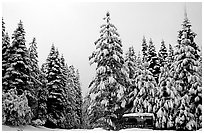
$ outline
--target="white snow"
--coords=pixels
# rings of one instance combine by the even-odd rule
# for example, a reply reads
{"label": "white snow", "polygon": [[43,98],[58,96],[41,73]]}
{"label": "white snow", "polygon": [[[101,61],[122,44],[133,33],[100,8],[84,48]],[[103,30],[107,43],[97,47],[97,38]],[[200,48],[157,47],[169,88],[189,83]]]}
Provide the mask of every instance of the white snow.
{"label": "white snow", "polygon": [[134,116],[153,116],[153,114],[151,113],[130,113],[128,114],[124,114],[123,117]]}
{"label": "white snow", "polygon": [[2,131],[50,131],[59,130],[63,130],[61,129],[52,129],[41,126],[37,127],[31,126],[32,125],[22,126],[14,127],[10,126],[2,125]]}
{"label": "white snow", "polygon": [[[71,131],[77,132],[75,131],[82,132],[106,132],[106,131],[107,130],[102,129],[102,128],[88,129],[54,129],[48,128],[41,126],[35,127],[30,125],[18,127],[14,127],[3,125],[2,126],[2,131],[65,131],[67,130],[73,132]],[[151,129],[135,128],[128,128],[126,129],[122,129],[117,132],[135,131],[155,131]],[[202,130],[202,128],[197,131],[199,132],[203,131]],[[160,130],[162,131],[169,131],[167,130]],[[159,131],[159,130],[155,130],[158,131]],[[109,132],[111,131],[107,131],[108,132]],[[172,129],[171,131],[173,131]]]}

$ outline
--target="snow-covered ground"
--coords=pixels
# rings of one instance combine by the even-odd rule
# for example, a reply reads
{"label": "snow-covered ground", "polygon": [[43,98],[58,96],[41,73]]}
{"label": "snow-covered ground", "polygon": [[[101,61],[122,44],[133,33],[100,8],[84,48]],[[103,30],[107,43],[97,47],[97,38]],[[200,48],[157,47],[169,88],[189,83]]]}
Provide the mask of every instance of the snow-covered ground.
{"label": "snow-covered ground", "polygon": [[[2,131],[64,131],[67,129],[55,129],[47,128],[42,126],[36,127],[30,125],[22,127],[14,127],[3,125],[2,126]],[[96,128],[94,129],[71,129],[71,131],[107,131],[101,128]],[[134,131],[139,130],[143,131],[141,130],[147,131],[151,131],[151,129],[142,129],[136,128],[133,128],[129,129],[123,129],[118,132],[123,132],[124,130],[127,131]]]}
{"label": "snow-covered ground", "polygon": [[[2,131],[64,131],[67,129],[55,129],[47,128],[42,126],[36,127],[30,125],[22,127],[14,127],[3,125],[2,126]],[[72,129],[68,131],[82,131],[80,132],[89,131],[93,132],[98,131],[104,131],[102,132],[107,131],[101,128],[96,128],[94,129]],[[130,128],[128,129],[123,129],[118,131],[118,132],[131,131],[154,131],[151,129],[146,129],[134,128]],[[202,130],[203,129],[198,130],[201,132]],[[157,129],[156,131],[158,131]],[[108,130],[107,132],[109,132]]]}

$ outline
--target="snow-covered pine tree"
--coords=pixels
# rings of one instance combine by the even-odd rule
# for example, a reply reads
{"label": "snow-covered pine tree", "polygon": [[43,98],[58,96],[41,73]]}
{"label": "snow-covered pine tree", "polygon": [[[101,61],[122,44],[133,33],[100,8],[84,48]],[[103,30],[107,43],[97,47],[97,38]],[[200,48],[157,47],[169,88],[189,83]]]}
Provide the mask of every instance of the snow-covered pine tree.
{"label": "snow-covered pine tree", "polygon": [[134,48],[133,47],[132,45],[131,48],[130,46],[126,54],[125,55],[125,59],[124,57],[125,62],[125,66],[126,66],[128,71],[127,71],[129,76],[128,77],[130,81],[130,85],[131,85],[128,90],[130,93],[135,87],[135,79],[137,75],[136,74],[136,68],[137,70],[136,66],[137,68],[136,64],[137,66],[136,61],[137,57],[136,57]]}
{"label": "snow-covered pine tree", "polygon": [[154,44],[153,43],[151,37],[150,39],[148,49],[148,54],[147,61],[149,65],[149,68],[148,68],[151,73],[152,73],[155,78],[155,79],[158,84],[158,79],[160,71],[160,67],[159,60],[157,56],[157,55]]}
{"label": "snow-covered pine tree", "polygon": [[82,124],[82,93],[80,81],[80,78],[78,68],[75,73],[75,77],[76,91],[76,104],[77,110],[76,111],[79,118],[79,123],[78,121],[79,125],[78,128],[81,128]]}
{"label": "snow-covered pine tree", "polygon": [[196,130],[202,127],[201,120],[202,122],[202,94],[201,96],[202,87],[201,89],[202,83],[201,78],[198,71],[199,69],[199,57],[200,59],[199,53],[200,51],[198,46],[194,41],[194,39],[196,35],[191,29],[191,25],[186,13],[185,12],[185,17],[182,25],[182,29],[179,31],[178,38],[178,44],[176,45],[175,54],[172,73],[176,81],[175,82],[175,86],[177,90],[180,97],[179,103],[178,101],[179,106],[177,109],[175,121],[175,126],[177,130]]}
{"label": "snow-covered pine tree", "polygon": [[167,65],[163,65],[165,66],[161,68],[161,72],[159,76],[158,92],[156,94],[155,103],[156,103],[153,108],[153,112],[155,113],[155,128],[162,129],[173,129],[174,127],[174,121],[175,109],[177,106],[178,97],[176,88],[174,86],[174,78],[170,76],[170,71],[168,66]]}
{"label": "snow-covered pine tree", "polygon": [[5,32],[5,28],[4,24],[5,24],[3,20],[3,17],[2,20],[2,89],[3,91],[8,90],[8,83],[5,76],[7,69],[10,65],[9,59],[10,57],[10,39],[7,32],[6,34]]}
{"label": "snow-covered pine tree", "polygon": [[46,73],[47,69],[47,64],[45,63],[43,64],[42,65],[40,71],[39,80],[40,78],[41,83],[41,87],[39,88],[37,97],[38,99],[38,107],[37,114],[38,114],[37,118],[41,120],[44,125],[47,119],[47,97],[48,97],[47,82],[46,75],[47,71]]}
{"label": "snow-covered pine tree", "polygon": [[16,88],[18,94],[22,94],[24,91],[25,90],[29,90],[32,94],[32,91],[30,85],[30,65],[30,61],[27,48],[26,49],[25,40],[25,32],[23,26],[22,21],[20,21],[17,28],[14,32],[12,36],[11,54],[9,60],[11,64],[7,70],[5,78],[7,81],[9,85],[9,88],[7,89]]}
{"label": "snow-covered pine tree", "polygon": [[139,74],[136,78],[136,88],[129,94],[130,96],[130,101],[133,101],[133,107],[131,108],[131,112],[149,113],[153,113],[153,107],[155,103],[155,98],[157,91],[157,84],[155,78],[154,78],[152,73],[148,70],[148,66],[149,66],[147,62],[146,62],[142,64],[143,68],[144,69],[141,69]]}
{"label": "snow-covered pine tree", "polygon": [[146,42],[145,36],[143,36],[142,45],[142,62],[146,62],[148,57],[148,46]]}
{"label": "snow-covered pine tree", "polygon": [[135,54],[135,51],[132,45],[131,48],[130,46],[126,54],[125,55],[125,59],[124,57],[125,63],[126,67],[127,65],[129,77],[130,79],[134,79],[135,77],[136,62],[136,58],[137,58]]}
{"label": "snow-covered pine tree", "polygon": [[166,46],[164,40],[161,41],[161,46],[159,52],[158,53],[158,57],[160,61],[160,66],[163,67],[165,67],[163,66],[167,64],[167,57],[168,55]]}
{"label": "snow-covered pine tree", "polygon": [[76,121],[77,119],[75,110],[76,108],[75,100],[76,98],[75,92],[76,92],[74,87],[72,86],[74,86],[73,81],[73,73],[72,69],[70,69],[66,63],[65,67],[66,79],[66,84],[65,89],[67,101],[66,112],[67,128],[77,128],[77,126],[75,125],[77,125]]}
{"label": "snow-covered pine tree", "polygon": [[119,39],[119,35],[116,28],[113,24],[110,23],[110,14],[108,11],[105,18],[104,19],[106,23],[101,26],[100,37],[95,43],[96,47],[96,49],[89,58],[90,62],[90,64],[96,63],[96,75],[90,86],[90,93],[96,96],[91,98],[93,99],[92,100],[90,110],[90,115],[91,123],[95,126],[102,125],[100,126],[116,129],[115,122],[114,124],[114,119],[118,119],[117,118],[116,110],[120,108],[120,100],[124,95],[125,90],[126,92],[126,88],[128,77],[125,67],[124,62],[123,55],[121,40]]}
{"label": "snow-covered pine tree", "polygon": [[62,74],[61,65],[60,61],[59,54],[58,50],[55,50],[54,43],[51,48],[50,54],[48,55],[47,62],[47,69],[46,73],[47,83],[48,93],[47,106],[47,110],[48,118],[46,123],[44,124],[48,127],[52,127],[65,128],[66,123],[65,122],[66,117],[65,116],[65,109],[66,101],[65,94],[63,86],[61,74]]}
{"label": "snow-covered pine tree", "polygon": [[35,99],[35,103],[34,101],[31,108],[34,116],[33,115],[33,119],[37,119],[38,115],[38,92],[41,88],[42,83],[41,82],[40,77],[39,79],[40,75],[40,72],[38,64],[38,60],[37,45],[36,40],[34,37],[32,41],[29,45],[30,45],[28,49],[29,56],[30,60],[30,71],[31,83],[33,83],[29,85],[32,85],[33,91],[34,92],[33,95],[33,99]]}
{"label": "snow-covered pine tree", "polygon": [[71,104],[70,107],[71,108],[72,120],[73,128],[81,128],[82,120],[82,99],[81,88],[79,78],[79,74],[77,69],[76,71],[73,65],[71,65],[70,67],[69,65],[68,72],[68,86],[69,100]]}
{"label": "snow-covered pine tree", "polygon": [[63,89],[65,93],[64,95],[65,99],[65,107],[64,112],[65,110],[64,114],[65,112],[65,121],[63,121],[67,124],[65,124],[65,128],[68,129],[73,128],[73,126],[71,116],[73,114],[69,113],[72,111],[70,111],[71,107],[70,108],[71,104],[71,101],[70,103],[69,98],[70,96],[68,90],[69,92],[68,88],[69,89],[67,85],[67,80],[68,72],[67,67],[66,65],[64,56],[62,55],[60,59],[60,61],[61,65],[60,65],[62,72],[60,75],[61,77],[61,81]]}
{"label": "snow-covered pine tree", "polygon": [[168,57],[167,58],[168,66],[170,69],[170,67],[174,60],[174,50],[171,44],[169,44]]}

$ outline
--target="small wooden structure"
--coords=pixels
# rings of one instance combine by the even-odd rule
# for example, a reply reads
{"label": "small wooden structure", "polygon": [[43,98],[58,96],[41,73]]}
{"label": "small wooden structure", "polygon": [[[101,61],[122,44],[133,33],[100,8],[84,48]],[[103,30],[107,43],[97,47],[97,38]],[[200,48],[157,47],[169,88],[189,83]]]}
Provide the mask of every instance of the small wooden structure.
{"label": "small wooden structure", "polygon": [[121,122],[122,129],[123,128],[153,128],[153,121],[154,117],[153,113],[127,113],[129,114],[124,114],[120,122]]}

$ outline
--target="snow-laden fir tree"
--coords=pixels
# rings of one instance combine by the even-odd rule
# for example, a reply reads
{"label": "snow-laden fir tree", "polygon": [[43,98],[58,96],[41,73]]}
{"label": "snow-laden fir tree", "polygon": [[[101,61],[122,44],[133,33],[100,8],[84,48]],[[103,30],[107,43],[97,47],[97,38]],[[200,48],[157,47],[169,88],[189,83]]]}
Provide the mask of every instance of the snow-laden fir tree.
{"label": "snow-laden fir tree", "polygon": [[63,55],[62,55],[60,59],[60,61],[61,65],[60,65],[62,72],[59,76],[61,76],[61,81],[65,95],[64,94],[65,98],[65,120],[64,122],[66,123],[65,128],[69,129],[73,128],[74,124],[74,122],[72,121],[74,121],[73,117],[72,117],[74,113],[73,114],[73,110],[72,106],[73,102],[72,99],[71,101],[69,97],[71,97],[69,88],[67,84],[68,84],[67,79],[68,81],[68,68],[65,62],[65,59]]}
{"label": "snow-laden fir tree", "polygon": [[5,76],[7,69],[10,65],[9,61],[10,55],[10,39],[7,32],[6,34],[5,32],[5,28],[4,24],[5,24],[3,20],[3,17],[2,20],[2,89],[3,91],[8,90],[8,87],[9,85],[7,81]]}
{"label": "snow-laden fir tree", "polygon": [[126,67],[127,65],[129,77],[130,79],[134,79],[135,77],[136,62],[136,58],[137,58],[135,54],[135,51],[132,45],[131,48],[130,46],[126,54],[125,55],[125,59],[124,57],[125,63]]}
{"label": "snow-laden fir tree", "polygon": [[34,117],[33,115],[33,119],[37,119],[38,115],[38,92],[41,88],[42,82],[41,84],[40,76],[40,72],[38,64],[38,60],[37,45],[36,40],[34,37],[32,41],[29,45],[30,45],[28,49],[29,56],[30,60],[30,70],[31,84],[30,84],[33,89],[33,96],[35,100],[35,102],[33,102],[32,106],[32,110]]}
{"label": "snow-laden fir tree", "polygon": [[160,71],[160,66],[158,57],[156,52],[155,47],[153,43],[151,37],[149,42],[148,49],[148,54],[147,61],[149,65],[149,68],[148,68],[151,73],[152,73],[155,78],[155,79],[158,84],[158,79]]}
{"label": "snow-laden fir tree", "polygon": [[9,59],[10,65],[6,72],[5,76],[5,80],[6,80],[9,86],[8,90],[9,89],[16,88],[18,94],[21,94],[25,91],[23,90],[28,90],[32,93],[33,90],[31,90],[30,83],[30,61],[27,48],[26,49],[25,40],[25,32],[23,26],[22,21],[20,21],[17,28],[14,32],[12,36],[11,54]]}
{"label": "snow-laden fir tree", "polygon": [[47,121],[45,125],[49,127],[53,127],[64,128],[66,127],[65,119],[66,121],[65,113],[65,109],[66,101],[64,88],[61,75],[62,74],[61,65],[60,61],[59,54],[58,50],[55,49],[54,44],[53,44],[51,48],[50,54],[48,56],[46,64],[47,66],[46,76],[47,80],[48,97],[47,100],[47,111],[48,117]]}
{"label": "snow-laden fir tree", "polygon": [[65,90],[67,103],[66,108],[66,115],[67,125],[68,127],[66,128],[75,128],[79,127],[76,125],[78,125],[76,121],[77,119],[75,109],[76,111],[76,106],[75,102],[76,96],[76,91],[74,87],[73,72],[67,64],[65,64],[66,81],[66,83]]}
{"label": "snow-laden fir tree", "polygon": [[118,119],[117,118],[116,110],[120,108],[120,107],[119,103],[121,98],[124,96],[124,92],[126,91],[127,77],[128,77],[124,64],[124,60],[122,54],[123,54],[121,41],[119,38],[119,34],[117,33],[117,29],[114,25],[110,23],[110,15],[109,11],[104,19],[106,23],[101,26],[100,37],[95,43],[96,47],[96,49],[92,54],[89,59],[91,64],[95,63],[96,65],[96,75],[90,86],[90,93],[94,95],[91,102],[90,109],[90,118],[93,125],[94,126],[112,127],[112,129],[113,129],[117,128],[115,126],[114,119]]}
{"label": "snow-laden fir tree", "polygon": [[142,45],[142,62],[146,62],[148,57],[148,46],[146,42],[145,36],[143,36]]}
{"label": "snow-laden fir tree", "polygon": [[153,108],[153,112],[155,113],[155,128],[160,129],[173,129],[174,127],[174,125],[175,109],[177,106],[177,102],[179,98],[177,92],[176,88],[174,86],[174,78],[170,76],[170,71],[167,65],[166,63],[161,69],[161,72],[159,76],[158,92],[156,94],[155,103],[156,103]]}
{"label": "snow-laden fir tree", "polygon": [[199,73],[199,64],[200,58],[199,53],[200,51],[198,46],[195,42],[194,39],[196,35],[191,29],[191,25],[186,13],[185,12],[185,16],[184,20],[182,24],[182,28],[179,32],[178,37],[178,43],[176,46],[175,53],[174,62],[172,65],[173,69],[171,74],[174,76],[175,80],[175,86],[177,90],[180,97],[179,103],[178,101],[179,106],[177,109],[175,120],[175,126],[177,130],[196,130],[202,127],[202,97],[201,93],[202,89],[202,84],[201,77]]}
{"label": "snow-laden fir tree", "polygon": [[75,77],[76,91],[76,103],[77,107],[76,112],[79,118],[79,122],[78,120],[79,125],[78,128],[81,128],[82,122],[82,101],[83,103],[82,98],[82,91],[80,81],[79,70],[77,69],[75,73]]}
{"label": "snow-laden fir tree", "polygon": [[77,69],[76,71],[73,65],[71,65],[70,67],[69,65],[68,72],[68,85],[69,93],[69,97],[71,104],[70,106],[72,111],[71,113],[72,113],[73,124],[73,128],[81,128],[82,120],[82,98],[81,87],[79,79],[79,73]]}
{"label": "snow-laden fir tree", "polygon": [[47,119],[47,97],[48,97],[47,82],[46,75],[47,67],[45,62],[44,64],[42,64],[40,71],[39,80],[40,78],[41,84],[41,85],[39,89],[37,94],[38,102],[37,117],[37,118],[41,120],[44,125]]}
{"label": "snow-laden fir tree", "polygon": [[135,78],[136,87],[130,94],[129,92],[130,97],[129,101],[133,101],[133,107],[131,108],[131,112],[149,113],[153,113],[153,107],[155,103],[155,98],[157,91],[157,84],[155,78],[154,78],[152,73],[148,70],[148,66],[149,66],[147,62],[146,62],[142,64],[143,68],[142,70],[141,68],[139,75]]}
{"label": "snow-laden fir tree", "polygon": [[125,62],[125,66],[126,66],[128,71],[127,72],[129,76],[128,77],[130,81],[130,85],[128,91],[129,92],[133,90],[135,86],[135,79],[137,75],[136,76],[137,69],[136,62],[137,56],[135,55],[135,51],[132,45],[131,48],[130,46],[126,54],[125,55],[125,59],[124,57]]}
{"label": "snow-laden fir tree", "polygon": [[164,66],[167,62],[167,57],[168,55],[166,46],[164,40],[161,41],[161,46],[159,52],[158,53],[158,57],[160,61],[160,66],[163,67],[164,67]]}

